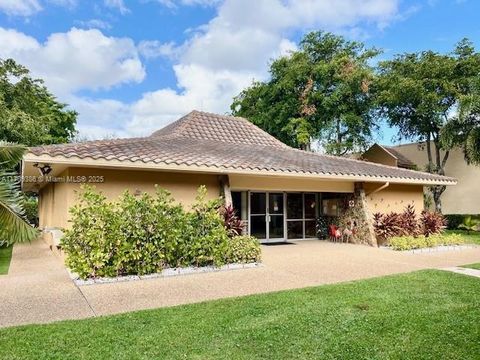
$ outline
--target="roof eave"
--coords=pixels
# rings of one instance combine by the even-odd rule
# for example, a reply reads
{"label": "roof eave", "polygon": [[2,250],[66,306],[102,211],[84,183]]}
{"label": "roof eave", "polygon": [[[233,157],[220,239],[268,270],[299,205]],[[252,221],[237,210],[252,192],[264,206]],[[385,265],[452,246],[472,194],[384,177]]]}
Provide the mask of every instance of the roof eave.
{"label": "roof eave", "polygon": [[416,178],[381,176],[357,175],[351,174],[284,171],[265,169],[230,168],[214,166],[206,166],[177,164],[173,163],[171,164],[137,161],[122,161],[114,159],[110,160],[60,156],[36,155],[28,152],[24,157],[24,163],[40,163],[59,164],[66,165],[70,167],[87,167],[118,168],[142,170],[170,171],[183,172],[197,172],[217,174],[261,175],[266,176],[275,176],[305,178],[306,177],[327,180],[339,180],[361,182],[391,182],[389,183],[431,186],[438,185],[454,185],[458,182],[454,179],[445,177],[445,180],[432,180]]}

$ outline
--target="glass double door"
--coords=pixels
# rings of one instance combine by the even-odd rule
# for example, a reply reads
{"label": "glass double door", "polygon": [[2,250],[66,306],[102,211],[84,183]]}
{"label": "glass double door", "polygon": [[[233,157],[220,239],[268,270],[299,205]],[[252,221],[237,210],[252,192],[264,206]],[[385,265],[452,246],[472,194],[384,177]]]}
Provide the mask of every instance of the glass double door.
{"label": "glass double door", "polygon": [[256,237],[262,242],[277,242],[285,239],[285,225],[284,193],[266,192],[250,192],[250,234],[255,237]]}

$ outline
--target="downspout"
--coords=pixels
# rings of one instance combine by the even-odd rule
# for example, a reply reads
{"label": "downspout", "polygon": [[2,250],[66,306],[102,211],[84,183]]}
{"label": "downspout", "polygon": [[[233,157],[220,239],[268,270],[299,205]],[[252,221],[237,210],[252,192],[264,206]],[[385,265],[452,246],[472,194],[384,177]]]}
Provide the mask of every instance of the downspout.
{"label": "downspout", "polygon": [[387,186],[388,188],[390,184],[391,183],[387,182],[386,183],[382,185],[376,189],[372,191],[365,195],[368,196],[369,196],[373,194],[381,191],[387,188]]}

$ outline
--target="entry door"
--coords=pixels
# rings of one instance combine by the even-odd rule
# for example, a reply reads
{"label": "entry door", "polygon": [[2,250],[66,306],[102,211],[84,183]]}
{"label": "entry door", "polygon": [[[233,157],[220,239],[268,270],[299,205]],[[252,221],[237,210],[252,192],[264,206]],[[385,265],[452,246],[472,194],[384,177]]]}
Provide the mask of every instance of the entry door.
{"label": "entry door", "polygon": [[284,193],[273,193],[251,192],[250,195],[250,234],[258,238],[262,242],[271,242],[280,241],[285,239],[284,216]]}

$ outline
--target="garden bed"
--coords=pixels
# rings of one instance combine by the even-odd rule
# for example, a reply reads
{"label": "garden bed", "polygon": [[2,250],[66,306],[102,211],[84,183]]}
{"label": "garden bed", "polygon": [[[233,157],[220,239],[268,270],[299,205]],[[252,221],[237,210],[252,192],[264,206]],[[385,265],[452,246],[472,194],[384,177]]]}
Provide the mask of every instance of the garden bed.
{"label": "garden bed", "polygon": [[143,275],[130,275],[114,277],[101,277],[86,279],[81,279],[78,275],[67,270],[70,276],[76,285],[80,286],[98,284],[103,284],[120,282],[144,280],[162,278],[177,276],[181,276],[206,273],[227,271],[245,269],[257,268],[263,266],[260,262],[254,262],[252,263],[241,263],[229,264],[217,267],[213,266],[176,268],[167,268],[158,273]]}
{"label": "garden bed", "polygon": [[477,245],[471,244],[466,244],[462,245],[442,245],[431,247],[420,248],[400,250],[392,248],[391,246],[381,246],[382,249],[385,249],[398,252],[407,253],[413,253],[411,254],[422,253],[440,252],[449,251],[457,251],[474,248],[478,246]]}
{"label": "garden bed", "polygon": [[261,258],[261,248],[257,239],[246,235],[241,235],[243,224],[236,216],[232,208],[224,205],[222,198],[206,201],[206,187],[200,187],[195,202],[188,212],[177,204],[168,192],[158,188],[154,196],[144,193],[138,196],[125,192],[117,201],[109,202],[104,195],[89,187],[84,187],[79,196],[80,202],[70,210],[72,227],[66,230],[60,244],[65,254],[67,268],[86,283],[114,282],[151,277],[160,277],[197,272],[213,271],[247,266],[251,263],[259,263]]}

